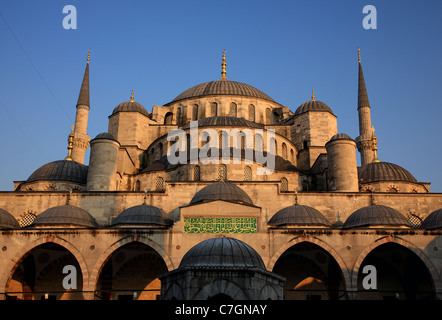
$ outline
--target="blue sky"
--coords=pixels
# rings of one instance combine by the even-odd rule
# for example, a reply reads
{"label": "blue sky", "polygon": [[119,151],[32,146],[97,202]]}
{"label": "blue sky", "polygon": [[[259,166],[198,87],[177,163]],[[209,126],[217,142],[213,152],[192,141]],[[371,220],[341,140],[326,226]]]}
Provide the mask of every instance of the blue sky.
{"label": "blue sky", "polygon": [[[13,180],[26,180],[32,172],[45,163],[65,158],[67,151],[67,138],[75,117],[75,107],[84,71],[88,49],[92,49],[90,67],[91,104],[88,132],[92,138],[107,129],[109,115],[120,102],[129,100],[131,91],[135,90],[135,100],[151,111],[153,105],[163,105],[191,86],[220,78],[222,49],[227,50],[227,79],[253,85],[293,111],[310,97],[313,88],[317,100],[327,103],[338,118],[338,130],[355,138],[358,134],[357,95],[357,47],[361,48],[362,62],[372,114],[372,122],[378,138],[378,155],[381,160],[398,164],[412,173],[419,181],[430,182],[432,192],[442,192],[441,148],[442,128],[442,103],[440,98],[442,66],[442,1],[367,0],[281,1],[240,0],[210,1],[96,1],[50,0],[41,1],[1,0],[0,5],[0,70],[0,190],[9,191],[13,189]],[[362,25],[363,17],[362,8],[373,4],[377,10],[377,30],[365,30]],[[64,30],[62,23],[65,16],[62,12],[64,5],[74,5],[77,10],[77,30]]]}

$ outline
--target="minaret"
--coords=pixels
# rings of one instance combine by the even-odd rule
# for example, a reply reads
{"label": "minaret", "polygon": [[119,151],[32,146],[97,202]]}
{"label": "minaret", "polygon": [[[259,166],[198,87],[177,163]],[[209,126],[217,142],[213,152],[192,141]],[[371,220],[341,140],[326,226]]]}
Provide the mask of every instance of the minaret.
{"label": "minaret", "polygon": [[86,67],[82,84],[79,96],[76,107],[76,114],[74,134],[73,140],[72,159],[74,161],[84,164],[85,153],[88,148],[91,139],[87,133],[88,115],[90,109],[89,86],[89,71],[90,49],[89,49]]}
{"label": "minaret", "polygon": [[361,62],[360,53],[360,49],[358,48],[359,71],[358,88],[358,104],[359,126],[359,137],[356,138],[357,148],[361,155],[361,165],[373,162],[375,158],[375,154],[373,144],[373,134],[371,122],[370,106],[369,103],[362,69]]}

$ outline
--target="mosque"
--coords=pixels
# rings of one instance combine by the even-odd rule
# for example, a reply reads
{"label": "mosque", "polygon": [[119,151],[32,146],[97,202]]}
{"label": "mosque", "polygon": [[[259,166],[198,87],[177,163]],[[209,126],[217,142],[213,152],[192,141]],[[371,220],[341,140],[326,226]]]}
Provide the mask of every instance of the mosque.
{"label": "mosque", "polygon": [[[360,54],[358,49],[358,100],[354,110],[359,120],[359,136],[353,138],[337,130],[337,116],[327,104],[312,97],[293,111],[252,86],[227,79],[225,51],[222,58],[221,79],[195,85],[163,105],[154,105],[150,112],[131,95],[130,99],[110,109],[108,130],[91,139],[87,132],[90,108],[89,75],[90,51],[87,60],[76,109],[75,123],[69,136],[67,157],[40,166],[24,181],[14,181],[14,191],[0,191],[0,299],[53,300],[195,300],[218,299],[249,300],[413,300],[442,298],[442,194],[430,193],[430,182],[419,182],[410,172],[396,164],[379,160]],[[178,153],[186,160],[177,163],[170,160]],[[84,165],[87,148],[91,150],[88,165]],[[170,139],[173,132],[180,132],[182,139]],[[357,164],[356,149],[360,154],[361,164]],[[191,138],[193,129],[197,139]]]}

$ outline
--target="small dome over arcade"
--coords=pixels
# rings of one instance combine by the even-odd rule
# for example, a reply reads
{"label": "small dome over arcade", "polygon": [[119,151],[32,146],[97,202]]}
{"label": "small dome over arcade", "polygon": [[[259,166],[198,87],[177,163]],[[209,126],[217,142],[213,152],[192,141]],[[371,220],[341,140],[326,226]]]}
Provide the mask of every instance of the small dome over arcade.
{"label": "small dome over arcade", "polygon": [[277,227],[294,226],[299,226],[306,227],[310,226],[315,227],[330,227],[329,221],[323,216],[321,212],[309,206],[295,204],[291,206],[284,208],[280,210],[268,221],[268,225]]}
{"label": "small dome over arcade", "polygon": [[62,205],[47,209],[37,216],[37,217],[31,225],[31,226],[35,227],[60,226],[68,226],[86,227],[93,228],[98,227],[96,220],[85,210],[75,206],[69,205]]}
{"label": "small dome over arcade", "polygon": [[132,92],[131,99],[128,101],[120,103],[113,111],[112,114],[113,115],[119,112],[138,112],[148,117],[148,113],[146,109],[139,103],[134,101],[133,89]]}
{"label": "small dome over arcade", "polygon": [[401,213],[394,209],[386,206],[380,205],[369,205],[371,206],[364,207],[352,213],[346,220],[342,228],[345,229],[359,227],[398,227],[402,228],[411,226],[407,220]]}
{"label": "small dome over arcade", "polygon": [[151,225],[164,227],[168,227],[173,225],[173,220],[161,209],[157,207],[144,204],[135,206],[129,208],[120,213],[115,219],[112,224],[112,226],[122,227],[127,226],[146,226]]}
{"label": "small dome over arcade", "polygon": [[13,229],[20,228],[20,226],[18,222],[12,214],[5,210],[0,208],[0,229]]}
{"label": "small dome over arcade", "polygon": [[190,203],[191,204],[220,200],[237,203],[249,205],[253,205],[252,201],[248,194],[239,187],[231,183],[223,181],[219,181],[209,185],[203,188],[195,194]]}
{"label": "small dome over arcade", "polygon": [[442,208],[437,210],[436,210],[431,213],[426,217],[422,223],[421,228],[430,230],[435,229],[442,229]]}

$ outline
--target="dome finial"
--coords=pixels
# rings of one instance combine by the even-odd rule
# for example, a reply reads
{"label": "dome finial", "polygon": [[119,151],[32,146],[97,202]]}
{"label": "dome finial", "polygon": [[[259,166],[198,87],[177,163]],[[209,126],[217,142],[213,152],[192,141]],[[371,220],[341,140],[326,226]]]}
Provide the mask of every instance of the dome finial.
{"label": "dome finial", "polygon": [[72,161],[72,153],[73,145],[74,129],[75,125],[72,125],[71,130],[71,132],[68,137],[68,145],[67,150],[68,148],[68,154],[65,160]]}
{"label": "dome finial", "polygon": [[374,157],[373,162],[382,162],[378,159],[377,154],[377,149],[378,151],[377,144],[377,138],[374,134],[375,129],[374,128],[372,125],[372,135],[373,149],[372,149],[374,152]]}
{"label": "dome finial", "polygon": [[312,98],[311,96],[312,101],[316,101],[315,100],[314,90],[312,90]]}
{"label": "dome finial", "polygon": [[134,102],[134,90],[132,90],[130,101],[133,102]]}
{"label": "dome finial", "polygon": [[221,72],[222,76],[220,80],[227,80],[226,75],[226,55],[225,57],[226,50],[221,51],[223,52],[222,65],[221,63],[222,67],[222,71]]}
{"label": "dome finial", "polygon": [[359,64],[361,62],[360,49],[361,48],[356,49],[358,50],[358,58]]}

